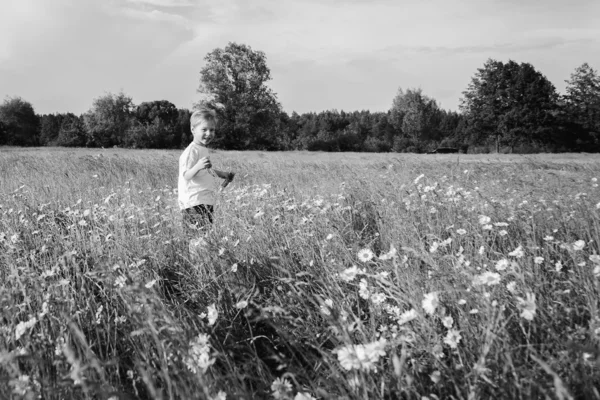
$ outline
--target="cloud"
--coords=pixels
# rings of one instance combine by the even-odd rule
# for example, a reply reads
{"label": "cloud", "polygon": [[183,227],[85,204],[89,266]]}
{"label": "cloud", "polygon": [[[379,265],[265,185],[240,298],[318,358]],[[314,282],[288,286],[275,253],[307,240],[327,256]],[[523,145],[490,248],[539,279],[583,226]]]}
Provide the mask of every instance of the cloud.
{"label": "cloud", "polygon": [[167,22],[175,24],[186,28],[191,30],[193,27],[190,21],[181,15],[173,14],[158,10],[147,11],[129,8],[125,8],[120,11],[122,15],[135,19],[146,21]]}
{"label": "cloud", "polygon": [[131,3],[133,4],[153,6],[158,7],[194,7],[198,3],[193,1],[187,0],[127,0],[127,3]]}

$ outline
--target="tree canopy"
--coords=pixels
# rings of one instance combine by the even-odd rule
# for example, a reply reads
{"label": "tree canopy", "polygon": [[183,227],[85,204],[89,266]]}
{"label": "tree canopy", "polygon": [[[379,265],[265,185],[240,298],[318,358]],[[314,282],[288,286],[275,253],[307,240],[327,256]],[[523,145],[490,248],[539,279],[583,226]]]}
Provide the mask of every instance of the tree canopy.
{"label": "tree canopy", "polygon": [[24,146],[33,145],[37,144],[37,140],[39,125],[39,119],[34,110],[33,106],[28,102],[19,97],[12,97],[5,99],[2,105],[0,105],[0,121],[2,124],[0,131],[0,144]]}
{"label": "tree canopy", "polygon": [[233,149],[268,149],[273,141],[281,108],[274,93],[267,83],[271,78],[270,71],[266,62],[266,57],[263,52],[254,50],[249,46],[230,42],[224,49],[218,48],[209,53],[205,58],[206,65],[200,70],[200,85],[198,90],[205,95],[204,102],[214,107],[219,117],[219,135],[215,138],[214,143],[217,147]]}
{"label": "tree canopy", "polygon": [[131,123],[132,112],[134,108],[132,98],[121,92],[117,94],[108,93],[95,99],[91,108],[84,116],[84,120],[86,131],[86,146],[94,146],[111,147],[116,145],[120,145]]}
{"label": "tree canopy", "polygon": [[530,64],[526,63],[519,64],[511,60],[506,63],[490,59],[478,71],[472,79],[461,101],[461,110],[465,115],[471,140],[475,142],[485,142],[492,138],[496,138],[498,144],[502,143],[512,147],[518,144],[543,142],[549,136],[553,121],[553,116],[557,106],[558,96],[551,82]]}

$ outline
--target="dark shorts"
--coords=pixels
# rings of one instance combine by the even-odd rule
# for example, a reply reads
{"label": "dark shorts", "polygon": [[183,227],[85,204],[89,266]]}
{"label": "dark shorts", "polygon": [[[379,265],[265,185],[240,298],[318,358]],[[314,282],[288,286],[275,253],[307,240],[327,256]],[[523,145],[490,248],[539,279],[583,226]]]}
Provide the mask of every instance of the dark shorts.
{"label": "dark shorts", "polygon": [[184,231],[187,237],[191,237],[208,225],[213,223],[213,217],[214,209],[213,205],[208,205],[203,204],[182,210]]}

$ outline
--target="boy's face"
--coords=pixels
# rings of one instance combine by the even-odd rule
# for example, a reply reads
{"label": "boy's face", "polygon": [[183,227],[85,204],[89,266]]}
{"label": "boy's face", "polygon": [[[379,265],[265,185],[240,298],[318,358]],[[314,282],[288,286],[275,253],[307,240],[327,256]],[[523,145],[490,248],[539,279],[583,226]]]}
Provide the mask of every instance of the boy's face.
{"label": "boy's face", "polygon": [[204,146],[211,142],[214,137],[215,133],[215,125],[214,121],[203,120],[195,126],[192,130],[194,138],[193,141],[195,143]]}

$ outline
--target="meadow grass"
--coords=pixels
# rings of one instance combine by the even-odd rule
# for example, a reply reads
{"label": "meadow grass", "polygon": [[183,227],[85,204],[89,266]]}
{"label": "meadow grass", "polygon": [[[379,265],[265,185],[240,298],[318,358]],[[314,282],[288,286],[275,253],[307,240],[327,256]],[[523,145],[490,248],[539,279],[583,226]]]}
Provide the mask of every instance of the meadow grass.
{"label": "meadow grass", "polygon": [[593,155],[442,155],[215,152],[210,158],[217,169],[236,171],[236,182],[218,194],[214,225],[193,255],[183,234],[175,189],[179,151],[103,149],[34,149],[2,148],[0,158],[0,398],[89,399],[488,399],[600,399],[600,320],[599,307],[600,157]]}

